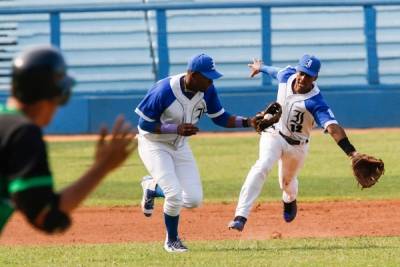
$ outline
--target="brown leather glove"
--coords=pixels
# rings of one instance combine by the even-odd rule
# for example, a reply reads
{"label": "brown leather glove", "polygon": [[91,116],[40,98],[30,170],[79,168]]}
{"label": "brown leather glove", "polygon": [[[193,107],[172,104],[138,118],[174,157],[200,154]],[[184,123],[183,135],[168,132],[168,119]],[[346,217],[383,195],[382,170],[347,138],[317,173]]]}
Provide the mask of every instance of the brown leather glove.
{"label": "brown leather glove", "polygon": [[354,176],[358,182],[362,187],[362,189],[372,187],[379,179],[384,173],[385,169],[384,168],[384,163],[381,159],[377,159],[371,156],[365,154],[361,154],[356,152],[350,158],[351,164],[351,168],[353,172]]}

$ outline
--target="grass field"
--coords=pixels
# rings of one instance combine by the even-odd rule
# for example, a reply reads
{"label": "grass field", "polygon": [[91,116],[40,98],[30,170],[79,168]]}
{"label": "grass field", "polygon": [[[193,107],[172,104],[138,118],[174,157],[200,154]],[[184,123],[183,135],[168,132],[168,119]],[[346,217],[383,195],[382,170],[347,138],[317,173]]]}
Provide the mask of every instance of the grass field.
{"label": "grass field", "polygon": [[[88,245],[33,246],[0,246],[0,266],[400,266],[399,251],[400,236],[387,237],[323,238],[311,238],[299,239],[196,242],[186,241],[191,253],[171,254],[164,252],[160,242]],[[368,154],[381,158],[385,161],[386,172],[380,182],[369,190],[359,190],[350,170],[349,160],[329,135],[312,135],[311,146],[306,163],[299,176],[299,193],[303,202],[352,200],[399,199],[400,185],[400,167],[397,163],[400,153],[400,132],[377,133],[348,133],[351,141],[359,152]],[[258,156],[258,135],[239,137],[193,138],[190,143],[198,163],[203,183],[204,203],[235,203],[239,192],[248,171]],[[140,179],[147,173],[136,151],[133,156],[119,169],[109,176],[83,205],[90,206],[124,206],[139,205],[141,197]],[[92,160],[94,142],[59,142],[49,143],[50,156],[57,189],[61,188],[76,179],[90,164]],[[267,202],[281,201],[281,194],[277,179],[277,171],[276,166],[266,182],[258,201]],[[398,214],[397,207],[393,212]]]}
{"label": "grass field", "polygon": [[[355,190],[355,181],[350,170],[349,160],[329,135],[312,135],[309,153],[306,162],[299,176],[299,189],[303,201],[318,201],[356,199],[388,199],[399,198],[400,180],[398,179],[400,172],[400,165],[396,163],[400,153],[400,132],[395,132],[374,134],[365,134],[361,133],[349,134],[349,138],[358,151],[384,159],[386,170],[383,182],[370,190],[366,191]],[[203,184],[204,198],[204,203],[236,203],[239,191],[250,168],[258,157],[258,135],[239,137],[195,138],[189,140],[198,164]],[[137,153],[137,152],[119,169],[110,175],[85,203],[85,205],[119,206],[139,205],[142,193],[140,182],[142,178],[147,172]],[[57,188],[63,187],[81,174],[92,163],[93,147],[94,142],[59,142],[49,143],[50,155],[56,181]],[[258,201],[278,201],[282,198],[277,179],[277,165],[275,167],[267,180]]]}
{"label": "grass field", "polygon": [[186,242],[191,249],[190,253],[165,253],[160,242],[146,243],[128,243],[112,245],[83,245],[45,246],[30,246],[4,247],[0,248],[2,266],[119,266],[208,266],[212,267],[221,266],[302,266],[306,267],[315,266],[375,266],[398,267],[400,262],[398,258],[400,251],[399,245],[400,237],[361,237],[359,238],[310,239],[297,239],[254,241],[238,241]]}

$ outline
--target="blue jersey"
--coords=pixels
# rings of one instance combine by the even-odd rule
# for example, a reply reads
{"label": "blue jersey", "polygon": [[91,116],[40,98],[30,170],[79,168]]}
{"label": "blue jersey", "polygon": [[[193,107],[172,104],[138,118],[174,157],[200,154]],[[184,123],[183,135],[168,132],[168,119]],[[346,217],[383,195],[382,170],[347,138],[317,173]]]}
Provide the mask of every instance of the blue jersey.
{"label": "blue jersey", "polygon": [[[215,88],[213,83],[206,92],[199,92],[194,95],[192,99],[188,99],[182,92],[180,84],[180,79],[187,73],[183,73],[178,75],[173,76],[163,79],[158,82],[150,89],[145,97],[135,110],[138,115],[145,120],[151,122],[158,122],[164,124],[177,124],[190,123],[194,124],[199,121],[202,115],[206,114],[211,118],[215,118],[225,113],[225,111],[220,102]],[[189,138],[175,134],[156,134],[145,131],[139,127],[139,135],[143,135],[150,140],[166,142],[175,147],[180,147]]]}
{"label": "blue jersey", "polygon": [[280,70],[275,77],[279,81],[278,90],[277,101],[281,104],[283,109],[281,118],[276,125],[277,129],[281,131],[284,134],[291,137],[296,140],[305,140],[309,139],[313,127],[320,126],[326,129],[327,126],[331,124],[338,124],[334,116],[334,115],[325,101],[316,83],[313,83],[313,87],[311,91],[305,94],[294,94],[292,88],[292,84],[296,77],[296,69],[290,66]]}

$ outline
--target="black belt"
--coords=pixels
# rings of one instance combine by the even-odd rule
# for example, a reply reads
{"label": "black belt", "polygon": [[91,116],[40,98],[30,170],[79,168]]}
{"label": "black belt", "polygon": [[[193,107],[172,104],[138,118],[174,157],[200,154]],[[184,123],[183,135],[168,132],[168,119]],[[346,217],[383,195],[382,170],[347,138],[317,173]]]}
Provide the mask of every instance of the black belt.
{"label": "black belt", "polygon": [[303,145],[307,143],[308,143],[309,140],[308,139],[303,141],[295,140],[289,137],[284,135],[284,134],[279,131],[279,133],[287,142],[288,143],[291,145]]}

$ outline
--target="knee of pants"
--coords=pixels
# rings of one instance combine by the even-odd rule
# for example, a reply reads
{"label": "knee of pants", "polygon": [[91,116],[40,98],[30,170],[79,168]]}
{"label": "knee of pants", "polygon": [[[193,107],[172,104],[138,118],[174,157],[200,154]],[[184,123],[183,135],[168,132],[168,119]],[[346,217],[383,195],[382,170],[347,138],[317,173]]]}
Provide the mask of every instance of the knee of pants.
{"label": "knee of pants", "polygon": [[183,204],[185,208],[189,209],[193,209],[199,207],[202,202],[202,196],[192,196],[194,197],[190,197],[190,198],[187,202],[183,202],[185,203]]}
{"label": "knee of pants", "polygon": [[252,177],[252,184],[255,186],[262,186],[265,181],[271,170],[269,164],[266,162],[260,162],[253,166],[248,175],[248,177]]}
{"label": "knee of pants", "polygon": [[258,159],[256,163],[253,167],[254,171],[256,171],[258,172],[265,177],[268,176],[268,175],[270,172],[274,163],[270,158],[265,158],[267,159]]}
{"label": "knee of pants", "polygon": [[182,193],[180,192],[174,193],[176,194],[166,196],[164,206],[164,212],[171,216],[176,216],[180,214],[180,211],[183,204],[182,195]]}

